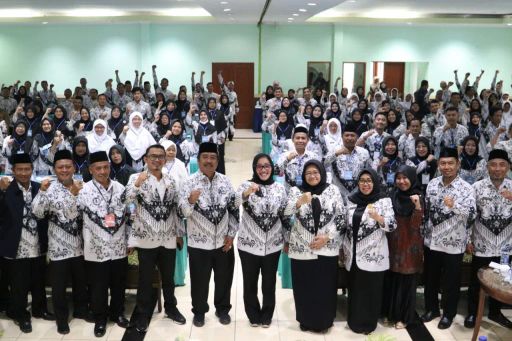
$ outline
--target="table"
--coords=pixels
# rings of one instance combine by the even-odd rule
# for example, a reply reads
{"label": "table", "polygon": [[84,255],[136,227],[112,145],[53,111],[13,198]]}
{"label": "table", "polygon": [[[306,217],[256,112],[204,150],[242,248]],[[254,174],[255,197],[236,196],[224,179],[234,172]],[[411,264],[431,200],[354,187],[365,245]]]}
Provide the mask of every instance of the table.
{"label": "table", "polygon": [[480,283],[480,288],[478,309],[472,341],[476,341],[478,336],[484,309],[485,295],[487,295],[501,302],[508,304],[512,304],[512,284],[504,282],[501,274],[497,273],[490,267],[486,267],[479,269],[477,276]]}

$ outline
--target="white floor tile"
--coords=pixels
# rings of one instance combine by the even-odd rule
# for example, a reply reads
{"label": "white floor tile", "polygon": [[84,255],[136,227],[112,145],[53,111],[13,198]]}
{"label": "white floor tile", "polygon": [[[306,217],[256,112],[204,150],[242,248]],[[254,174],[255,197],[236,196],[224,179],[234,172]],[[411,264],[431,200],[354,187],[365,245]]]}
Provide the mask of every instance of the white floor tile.
{"label": "white floor tile", "polygon": [[55,321],[46,321],[38,319],[32,319],[32,329],[33,329],[32,333],[21,333],[19,337],[20,340],[30,339],[34,340],[47,339],[62,339],[62,335],[57,332],[57,327]]}
{"label": "white floor tile", "polygon": [[3,338],[16,338],[20,336],[21,332],[19,328],[12,320],[4,319],[0,319],[0,337]]}
{"label": "white floor tile", "polygon": [[79,319],[74,319],[69,323],[70,330],[70,334],[64,335],[63,340],[86,340],[93,339],[97,341],[106,341],[111,330],[113,326],[112,324],[107,325],[107,329],[105,335],[99,339],[94,336],[94,323],[89,323],[83,320]]}
{"label": "white floor tile", "polygon": [[326,340],[325,335],[323,334],[309,332],[305,332],[301,331],[299,327],[299,323],[295,321],[279,321],[279,339],[282,341],[290,341],[294,340],[307,341],[322,341]]}
{"label": "white floor tile", "polygon": [[206,315],[205,321],[205,325],[203,327],[199,328],[192,326],[190,337],[190,341],[235,341],[235,322],[233,322],[229,325],[225,326],[219,323],[217,319],[213,314],[210,313]]}

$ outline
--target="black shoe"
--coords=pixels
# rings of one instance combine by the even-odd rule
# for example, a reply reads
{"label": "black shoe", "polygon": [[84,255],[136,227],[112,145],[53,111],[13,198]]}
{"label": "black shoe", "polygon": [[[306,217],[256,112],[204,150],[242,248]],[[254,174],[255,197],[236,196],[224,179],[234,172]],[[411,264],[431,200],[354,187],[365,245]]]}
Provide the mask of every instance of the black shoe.
{"label": "black shoe", "polygon": [[136,328],[137,332],[141,333],[145,333],[147,331],[148,327],[149,324],[147,319],[143,318],[139,318],[136,322]]}
{"label": "black shoe", "polygon": [[106,323],[102,323],[104,322],[100,323],[96,323],[94,327],[94,335],[99,338],[104,336],[106,332]]}
{"label": "black shoe", "polygon": [[87,311],[83,312],[81,311],[77,311],[73,313],[73,317],[78,319],[82,319],[90,323],[95,323],[95,321],[91,312]]}
{"label": "black shoe", "polygon": [[465,318],[464,323],[464,327],[469,328],[474,328],[475,324],[475,316],[473,315],[469,315]]}
{"label": "black shoe", "polygon": [[32,327],[31,322],[30,320],[27,320],[23,321],[15,321],[16,324],[18,324],[21,331],[21,332],[26,333],[31,333],[32,331]]}
{"label": "black shoe", "polygon": [[232,136],[228,136],[229,141],[233,141],[233,136],[231,135]]}
{"label": "black shoe", "polygon": [[42,313],[34,313],[33,312],[32,317],[36,318],[40,318],[47,321],[55,321],[55,317],[54,314],[47,311],[43,311]]}
{"label": "black shoe", "polygon": [[216,312],[215,314],[218,318],[220,323],[224,325],[227,325],[231,323],[231,319],[228,313],[220,313]]}
{"label": "black shoe", "polygon": [[451,325],[453,320],[443,315],[439,323],[438,324],[438,329],[448,329]]}
{"label": "black shoe", "polygon": [[264,328],[269,328],[271,324],[271,320],[264,320],[261,325]]}
{"label": "black shoe", "polygon": [[512,321],[511,321],[504,316],[500,311],[498,314],[489,314],[488,317],[491,320],[508,329],[512,329]]}
{"label": "black shoe", "polygon": [[304,332],[309,331],[309,329],[307,327],[302,324],[300,324],[300,330]]}
{"label": "black shoe", "polygon": [[117,316],[119,317],[111,317],[110,319],[111,321],[116,323],[119,327],[124,328],[128,328],[129,324],[129,320],[122,315]]}
{"label": "black shoe", "polygon": [[69,334],[70,330],[69,325],[68,323],[64,321],[62,322],[57,321],[57,330],[59,334],[64,334],[62,335]]}
{"label": "black shoe", "polygon": [[177,308],[173,308],[172,310],[166,311],[166,313],[167,317],[174,321],[177,324],[182,325],[186,323],[186,321],[185,317],[181,314]]}
{"label": "black shoe", "polygon": [[421,320],[426,323],[431,321],[435,318],[439,317],[440,316],[440,312],[438,311],[436,312],[430,311],[421,316]]}
{"label": "black shoe", "polygon": [[195,314],[193,318],[193,325],[196,327],[203,327],[205,323],[204,314]]}

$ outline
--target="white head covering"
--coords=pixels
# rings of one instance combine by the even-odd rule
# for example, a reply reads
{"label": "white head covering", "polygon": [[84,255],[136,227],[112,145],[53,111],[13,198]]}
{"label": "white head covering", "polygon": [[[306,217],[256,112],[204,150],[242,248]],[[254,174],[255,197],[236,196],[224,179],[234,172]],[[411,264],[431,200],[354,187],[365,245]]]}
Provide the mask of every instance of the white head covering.
{"label": "white head covering", "polygon": [[[111,147],[115,145],[115,141],[109,136],[107,131],[108,127],[107,123],[101,119],[96,119],[93,124],[93,130],[87,135],[88,145],[90,153],[93,153],[99,151],[104,151],[108,153]],[[102,135],[98,135],[95,130],[95,127],[99,125],[105,127],[104,131]]]}
{"label": "white head covering", "polygon": [[144,155],[148,147],[157,143],[153,137],[146,128],[144,128],[142,122],[140,127],[136,128],[133,124],[133,118],[137,116],[143,120],[142,114],[138,112],[133,112],[129,118],[129,129],[123,142],[127,152],[128,152],[134,161],[141,159]]}
{"label": "white head covering", "polygon": [[[327,127],[326,129],[327,133],[324,137],[325,143],[328,150],[329,151],[335,150],[335,149],[339,148],[342,144],[342,138],[341,125],[338,119],[336,118],[331,118],[328,122]],[[337,125],[337,129],[336,133],[332,134],[329,128],[331,124],[333,122]]]}
{"label": "white head covering", "polygon": [[[180,189],[182,184],[188,176],[188,172],[184,163],[180,160],[175,157],[172,161],[166,163],[162,170],[164,173],[169,175],[174,178]],[[172,146],[176,147],[175,143],[169,140],[163,140],[160,144],[163,146],[165,150]]]}

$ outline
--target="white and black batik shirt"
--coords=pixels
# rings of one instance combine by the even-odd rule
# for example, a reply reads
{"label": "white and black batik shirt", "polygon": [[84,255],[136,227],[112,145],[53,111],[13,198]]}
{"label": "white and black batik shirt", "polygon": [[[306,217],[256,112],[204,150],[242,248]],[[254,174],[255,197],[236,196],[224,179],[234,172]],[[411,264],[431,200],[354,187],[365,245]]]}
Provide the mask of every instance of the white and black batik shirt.
{"label": "white and black batik shirt", "polygon": [[55,261],[62,260],[83,255],[82,220],[78,210],[77,201],[77,196],[74,196],[60,181],[53,181],[46,191],[39,191],[33,200],[32,205],[33,214],[39,219],[43,219],[47,215],[49,219],[48,236],[48,256],[51,261]]}
{"label": "white and black batik shirt", "polygon": [[[224,245],[224,238],[227,236],[234,238],[238,230],[239,224],[239,207],[240,203],[236,198],[235,192],[228,178],[222,174],[216,172],[211,181],[200,170],[189,177],[183,184],[179,202],[180,210],[180,214],[187,219],[187,242],[190,247],[208,250],[214,250],[220,248]],[[193,190],[200,190],[201,192],[198,201],[194,204],[190,204],[188,200],[190,195]]]}
{"label": "white and black batik shirt", "polygon": [[[450,254],[457,254],[464,253],[468,240],[470,229],[469,229],[475,218],[476,212],[475,195],[473,187],[463,180],[458,175],[448,186],[444,186],[441,176],[433,179],[428,185],[426,192],[426,220],[424,234],[424,245],[433,250],[443,252]],[[444,203],[444,197],[451,197],[454,201],[454,207],[450,209]]]}
{"label": "white and black batik shirt", "polygon": [[252,182],[246,181],[237,189],[237,200],[242,203],[242,213],[240,226],[237,239],[237,249],[259,256],[263,256],[280,251],[287,236],[286,237],[288,219],[284,216],[284,212],[288,199],[285,188],[282,184],[275,182],[270,185],[259,185],[260,189],[258,193],[253,193],[244,201],[241,194],[251,186]]}
{"label": "white and black batik shirt", "polygon": [[361,170],[371,166],[371,160],[368,151],[361,147],[356,146],[350,154],[343,154],[336,156],[335,149],[327,154],[324,161],[326,168],[331,167],[335,176],[333,178],[333,183],[337,185],[344,197],[348,195],[357,185],[357,177]]}
{"label": "white and black batik shirt", "polygon": [[512,192],[512,180],[505,178],[498,190],[488,177],[487,178],[475,183],[473,187],[475,191],[477,212],[475,223],[472,229],[472,242],[474,246],[474,255],[481,257],[495,257],[500,256],[501,250],[505,248],[510,249],[512,245],[512,201],[508,200],[500,193],[506,190]]}
{"label": "white and black batik shirt", "polygon": [[318,155],[311,151],[307,150],[303,154],[297,156],[289,161],[288,156],[292,151],[284,153],[280,156],[276,166],[277,171],[284,172],[286,183],[285,181],[285,185],[288,192],[290,187],[297,186],[298,179],[302,180],[302,174],[304,166],[306,162],[313,159],[321,161]]}
{"label": "white and black batik shirt", "polygon": [[464,125],[457,124],[456,128],[451,128],[445,131],[443,126],[437,128],[434,133],[434,143],[433,141],[435,157],[438,157],[442,148],[457,148],[461,143],[464,138],[469,135],[468,129]]}
{"label": "white and black batik shirt", "polygon": [[23,194],[24,204],[23,211],[21,235],[17,250],[16,259],[34,258],[41,256],[39,241],[38,226],[36,218],[32,211],[31,205],[32,201],[32,189],[31,184],[27,190],[22,185],[18,183],[19,188]]}

